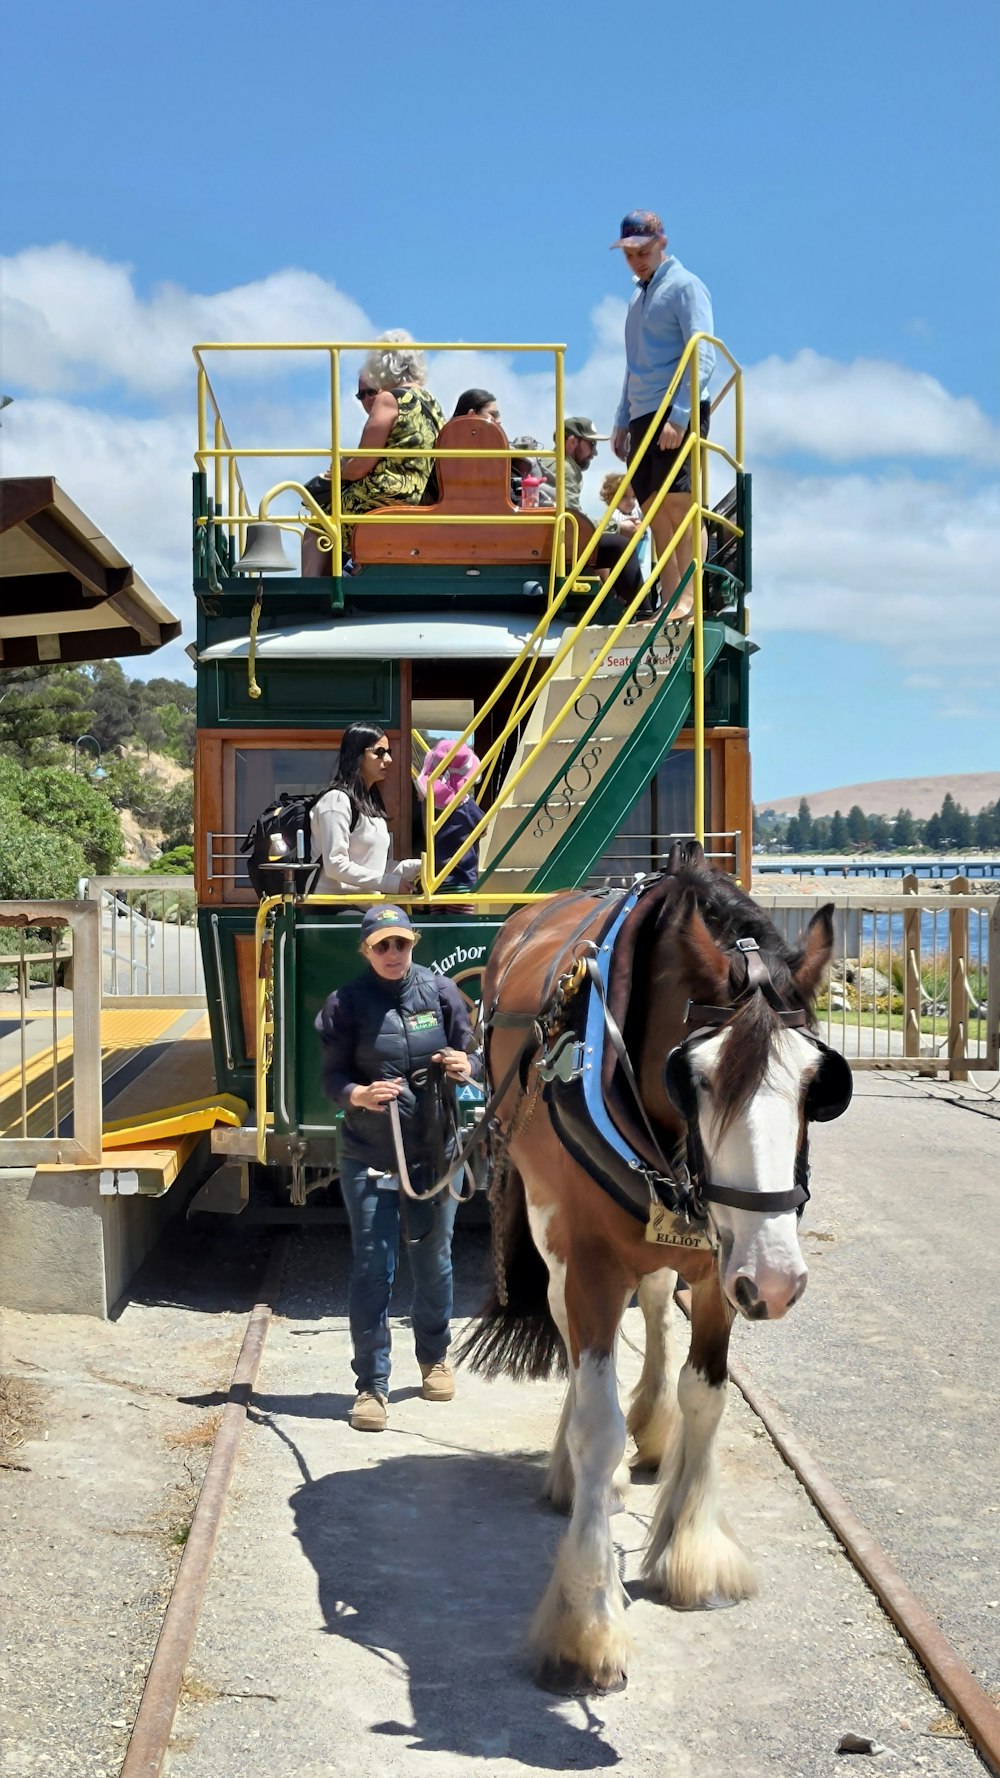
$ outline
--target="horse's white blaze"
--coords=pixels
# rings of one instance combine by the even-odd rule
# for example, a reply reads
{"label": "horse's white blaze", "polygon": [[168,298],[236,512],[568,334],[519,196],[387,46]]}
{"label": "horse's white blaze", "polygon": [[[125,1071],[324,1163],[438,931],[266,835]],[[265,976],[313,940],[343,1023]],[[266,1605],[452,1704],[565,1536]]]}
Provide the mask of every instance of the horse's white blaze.
{"label": "horse's white blaze", "polygon": [[[717,1135],[710,1086],[726,1036],[725,1032],[698,1047],[695,1077],[704,1076],[710,1084],[698,1089],[700,1121],[708,1175],[714,1183],[747,1191],[773,1192],[792,1189],[800,1123],[800,1106],[806,1078],[816,1069],[816,1050],[793,1029],[775,1034],[768,1072],[761,1086],[721,1138]],[[720,1235],[725,1260],[724,1287],[727,1297],[739,1308],[777,1320],[801,1297],[809,1277],[799,1244],[795,1212],[755,1212],[714,1204],[709,1208]],[[742,1277],[754,1288],[752,1302],[740,1301],[736,1286]]]}
{"label": "horse's white blaze", "polygon": [[580,1666],[601,1685],[613,1684],[624,1674],[629,1644],[625,1624],[624,1596],[609,1524],[614,1474],[625,1447],[625,1421],[619,1404],[614,1359],[584,1352],[575,1371],[566,1435],[573,1471],[574,1498],[571,1522],[559,1550],[553,1574],[535,1615],[531,1634],[534,1647],[544,1661]]}
{"label": "horse's white blaze", "polygon": [[674,1605],[685,1607],[743,1600],[757,1591],[752,1565],[728,1525],[719,1502],[715,1439],[725,1404],[726,1385],[715,1386],[688,1362],[682,1368],[678,1382],[678,1397],[682,1417],[661,1469],[662,1485],[643,1564],[644,1574]]}
{"label": "horse's white blaze", "polygon": [[644,1276],[638,1287],[638,1300],[645,1324],[645,1343],[641,1375],[630,1401],[627,1424],[636,1445],[635,1467],[649,1469],[658,1467],[671,1440],[678,1412],[676,1390],[676,1367],[673,1294],[678,1274],[668,1267]]}

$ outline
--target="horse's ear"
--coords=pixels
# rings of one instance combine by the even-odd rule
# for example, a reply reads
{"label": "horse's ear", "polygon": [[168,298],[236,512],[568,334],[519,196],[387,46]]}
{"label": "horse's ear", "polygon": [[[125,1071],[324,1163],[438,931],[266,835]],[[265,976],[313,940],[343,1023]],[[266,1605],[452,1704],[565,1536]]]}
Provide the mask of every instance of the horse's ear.
{"label": "horse's ear", "polygon": [[664,874],[668,876],[675,876],[679,874],[685,862],[685,853],[681,842],[675,840],[671,846],[664,869]]}
{"label": "horse's ear", "polygon": [[808,1002],[812,1002],[830,961],[834,940],[833,914],[835,905],[829,902],[819,909],[810,922],[802,949],[791,962],[791,971],[799,989]]}
{"label": "horse's ear", "polygon": [[671,923],[672,935],[681,953],[691,990],[691,998],[723,1004],[728,994],[729,974],[729,960],[712,938],[698,908],[697,895],[693,889],[686,889],[678,900]]}
{"label": "horse's ear", "polygon": [[706,861],[703,847],[696,839],[686,842],[685,851],[685,862],[688,868],[704,868]]}

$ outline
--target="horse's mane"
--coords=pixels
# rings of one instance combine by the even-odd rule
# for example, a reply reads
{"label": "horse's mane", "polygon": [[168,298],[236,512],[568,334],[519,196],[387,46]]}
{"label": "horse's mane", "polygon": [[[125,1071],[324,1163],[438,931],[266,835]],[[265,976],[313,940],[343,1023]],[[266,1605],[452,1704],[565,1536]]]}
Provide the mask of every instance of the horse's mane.
{"label": "horse's mane", "polygon": [[[743,889],[705,863],[699,847],[676,848],[667,866],[667,874],[675,881],[674,906],[690,891],[696,896],[698,910],[711,936],[720,949],[731,952],[729,991],[734,1001],[745,986],[743,959],[734,949],[737,939],[754,938],[774,984],[786,1007],[804,1010],[811,1026],[814,1020],[813,999],[801,989],[795,974],[803,959],[804,949],[787,944],[771,920]],[[722,1131],[730,1125],[764,1081],[770,1062],[775,1031],[781,1028],[779,1019],[763,992],[751,994],[739,1005],[722,1048],[715,1080],[716,1109]]]}

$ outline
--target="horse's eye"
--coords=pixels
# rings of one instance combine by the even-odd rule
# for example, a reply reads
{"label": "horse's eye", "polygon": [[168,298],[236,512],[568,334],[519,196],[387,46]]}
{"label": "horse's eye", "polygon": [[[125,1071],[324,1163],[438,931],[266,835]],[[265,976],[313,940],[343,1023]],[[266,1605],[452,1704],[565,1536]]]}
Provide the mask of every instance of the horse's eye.
{"label": "horse's eye", "polygon": [[694,1084],[697,1090],[703,1091],[710,1095],[712,1091],[712,1083],[710,1078],[705,1074],[699,1072],[694,1075]]}

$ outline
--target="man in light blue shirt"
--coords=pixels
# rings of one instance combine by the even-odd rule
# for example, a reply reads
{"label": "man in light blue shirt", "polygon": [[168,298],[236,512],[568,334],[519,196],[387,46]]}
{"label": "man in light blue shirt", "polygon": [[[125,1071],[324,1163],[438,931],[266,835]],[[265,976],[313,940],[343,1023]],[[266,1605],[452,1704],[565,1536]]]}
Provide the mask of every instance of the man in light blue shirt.
{"label": "man in light blue shirt", "polygon": [[[645,512],[673,469],[690,432],[692,392],[690,367],[686,368],[661,428],[641,460],[637,453],[675,374],[689,340],[697,333],[714,334],[711,299],[704,283],[666,252],[667,240],[660,218],[652,212],[632,211],[622,220],[620,237],[611,247],[621,248],[636,282],[625,325],[626,372],[612,437],[613,453],[632,467],[631,484]],[[690,456],[683,462],[651,523],[656,554],[662,555],[691,502]],[[660,584],[664,601],[672,597],[692,560],[692,538],[688,530],[660,572]],[[707,436],[709,419],[708,383],[715,363],[714,348],[704,343],[698,350],[699,432]],[[689,584],[674,609],[673,616],[689,616],[694,596]]]}

